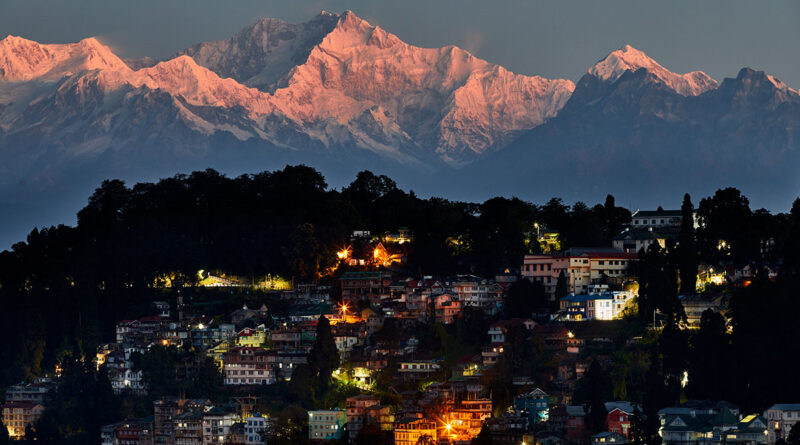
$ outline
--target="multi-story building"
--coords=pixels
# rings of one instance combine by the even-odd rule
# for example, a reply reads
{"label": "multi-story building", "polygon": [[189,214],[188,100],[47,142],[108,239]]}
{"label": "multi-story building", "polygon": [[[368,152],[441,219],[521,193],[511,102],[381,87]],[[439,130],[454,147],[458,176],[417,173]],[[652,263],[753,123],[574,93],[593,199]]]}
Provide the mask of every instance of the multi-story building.
{"label": "multi-story building", "polygon": [[491,417],[492,411],[492,404],[491,399],[479,397],[474,398],[469,397],[462,400],[454,406],[446,416],[446,422],[437,434],[441,437],[450,437],[458,442],[468,442],[478,436],[485,420]]}
{"label": "multi-story building", "polygon": [[448,294],[444,294],[434,297],[435,307],[435,317],[437,323],[449,324],[454,322],[461,312],[461,301],[455,296]]}
{"label": "multi-story building", "polygon": [[259,413],[252,413],[244,418],[245,428],[245,445],[262,445],[266,443],[267,439],[271,432],[271,419]]}
{"label": "multi-story building", "polygon": [[37,421],[41,416],[45,409],[43,405],[35,402],[27,401],[11,401],[3,404],[2,411],[2,415],[3,423],[7,429],[9,437],[13,439],[24,439],[26,426],[31,425]]}
{"label": "multi-story building", "polygon": [[199,410],[195,411],[187,411],[178,415],[173,419],[174,441],[175,445],[203,445],[203,420],[204,412]]}
{"label": "multi-story building", "polygon": [[153,445],[154,441],[154,434],[153,417],[141,419],[128,420],[105,426],[101,430],[101,440],[104,445]]}
{"label": "multi-story building", "polygon": [[775,404],[768,408],[765,413],[765,417],[768,425],[767,432],[769,445],[773,445],[778,439],[785,439],[794,426],[800,419],[800,403],[792,404]]}
{"label": "multi-story building", "polygon": [[261,347],[266,342],[267,338],[266,330],[263,324],[253,329],[248,327],[241,330],[236,334],[235,341],[236,346],[243,347]]}
{"label": "multi-story building", "polygon": [[[679,228],[682,220],[682,210],[665,210],[660,208],[656,210],[637,210],[632,216],[631,227],[638,228]],[[693,216],[696,220],[696,211]],[[695,226],[697,224],[695,220]]]}
{"label": "multi-story building", "polygon": [[399,419],[395,422],[394,431],[394,441],[395,445],[416,445],[421,437],[426,436],[430,438],[433,443],[437,443],[437,423],[432,420],[411,416],[407,416]]}
{"label": "multi-story building", "polygon": [[630,438],[630,432],[631,422],[635,408],[630,402],[609,402],[605,404],[607,414],[606,420],[607,430],[610,432],[616,433],[626,438]]}
{"label": "multi-story building", "polygon": [[529,424],[533,424],[547,421],[549,417],[549,395],[539,388],[534,388],[533,390],[515,397],[513,402],[514,410],[519,414],[527,414]]}
{"label": "multi-story building", "polygon": [[202,420],[203,428],[203,445],[222,444],[230,440],[231,428],[240,418],[229,406],[224,407],[215,407],[205,412]]}
{"label": "multi-story building", "polygon": [[346,304],[356,301],[373,301],[379,299],[383,296],[388,296],[391,283],[391,273],[380,271],[371,271],[367,272],[345,272],[340,279],[340,283],[342,295],[342,301]]}
{"label": "multi-story building", "polygon": [[270,352],[261,348],[255,347],[237,347],[224,354],[223,363],[224,385],[254,385],[271,384],[275,383],[276,379],[274,368],[269,359]]}
{"label": "multi-story building", "polygon": [[153,418],[154,444],[174,444],[176,439],[175,430],[175,419],[184,413],[189,412],[198,412],[202,413],[211,407],[210,401],[205,399],[168,399],[164,400],[155,400],[153,404],[154,420]]}
{"label": "multi-story building", "polygon": [[366,394],[361,394],[346,399],[346,411],[349,437],[351,441],[354,440],[360,430],[367,422],[367,409],[372,406],[379,405],[380,401],[379,397]]}
{"label": "multi-story building", "polygon": [[420,380],[437,373],[441,371],[441,366],[434,361],[415,361],[411,362],[401,362],[398,371],[403,378],[407,380]]}
{"label": "multi-story building", "polygon": [[602,280],[621,283],[626,276],[630,264],[637,259],[637,254],[618,251],[614,249],[594,248],[573,248],[556,255],[525,255],[521,269],[521,274],[524,278],[541,283],[548,295],[554,296],[559,275],[563,272],[565,276],[568,293],[581,294],[587,292],[589,285],[596,284]]}
{"label": "multi-story building", "polygon": [[19,401],[28,401],[45,405],[57,386],[57,385],[51,378],[38,378],[32,383],[21,383],[7,387],[5,400],[6,402]]}
{"label": "multi-story building", "polygon": [[477,307],[489,311],[495,309],[502,300],[503,292],[503,288],[493,281],[472,275],[460,275],[446,281],[446,286],[449,287],[451,293],[457,297],[463,307]]}
{"label": "multi-story building", "polygon": [[338,409],[332,410],[318,410],[308,411],[308,436],[310,440],[321,441],[336,440],[341,439],[344,433],[344,426],[347,421],[347,413]]}

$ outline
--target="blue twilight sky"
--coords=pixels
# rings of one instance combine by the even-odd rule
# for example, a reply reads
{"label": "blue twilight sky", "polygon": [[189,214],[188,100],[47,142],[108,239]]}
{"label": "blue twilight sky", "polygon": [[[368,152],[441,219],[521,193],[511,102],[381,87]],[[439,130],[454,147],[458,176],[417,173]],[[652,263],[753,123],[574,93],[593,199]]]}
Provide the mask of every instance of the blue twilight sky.
{"label": "blue twilight sky", "polygon": [[735,76],[742,66],[768,71],[794,88],[800,87],[800,1],[794,0],[468,0],[139,0],[2,0],[0,7],[0,35],[13,34],[46,43],[75,41],[88,36],[97,36],[122,56],[163,58],[194,43],[225,38],[260,17],[272,16],[292,22],[306,21],[321,10],[340,12],[347,9],[395,34],[408,43],[428,47],[456,44],[489,61],[500,64],[518,73],[577,79],[598,59],[627,43],[641,49],[672,71],[683,72],[699,69],[718,79]]}

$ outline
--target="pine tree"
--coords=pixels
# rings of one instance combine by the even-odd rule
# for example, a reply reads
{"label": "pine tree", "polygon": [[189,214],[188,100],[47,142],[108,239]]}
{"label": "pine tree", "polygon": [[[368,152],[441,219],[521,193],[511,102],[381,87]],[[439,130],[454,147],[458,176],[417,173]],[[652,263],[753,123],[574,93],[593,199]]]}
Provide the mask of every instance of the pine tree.
{"label": "pine tree", "polygon": [[695,238],[694,221],[694,208],[689,194],[687,192],[684,197],[681,209],[682,215],[681,226],[678,239],[679,243],[678,248],[678,266],[680,273],[680,291],[683,293],[694,293],[696,288],[697,270],[699,260],[697,247]]}
{"label": "pine tree", "polygon": [[563,269],[559,274],[557,281],[554,295],[557,302],[569,294],[568,289],[567,279]]}
{"label": "pine tree", "polygon": [[320,315],[316,332],[316,339],[313,348],[308,357],[308,363],[311,368],[312,372],[322,387],[327,386],[333,372],[339,365],[339,357],[335,342],[328,319],[324,315]]}

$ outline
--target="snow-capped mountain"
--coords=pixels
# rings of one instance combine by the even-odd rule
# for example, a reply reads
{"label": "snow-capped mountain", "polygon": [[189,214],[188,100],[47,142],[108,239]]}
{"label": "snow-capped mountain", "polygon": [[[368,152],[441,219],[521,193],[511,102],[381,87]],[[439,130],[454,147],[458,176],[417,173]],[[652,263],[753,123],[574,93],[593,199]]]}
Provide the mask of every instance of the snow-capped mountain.
{"label": "snow-capped mountain", "polygon": [[612,52],[598,62],[588,70],[588,74],[606,82],[613,82],[617,80],[627,71],[635,71],[639,69],[645,69],[661,82],[682,96],[695,96],[716,88],[719,84],[702,71],[696,71],[684,74],[677,74],[669,71],[641,51],[629,45],[625,45],[618,50]]}
{"label": "snow-capped mountain", "polygon": [[[122,60],[94,37],[70,44],[42,44],[11,35],[0,41],[0,213],[0,231],[8,221],[20,221],[22,230],[54,220],[44,216],[65,208],[59,215],[72,215],[100,180],[115,176],[132,181],[211,167],[230,173],[250,172],[302,162],[321,169],[328,178],[343,180],[363,168],[391,175],[419,191],[466,199],[503,193],[533,198],[532,193],[557,186],[576,190],[641,194],[673,193],[663,183],[701,186],[708,170],[718,179],[733,171],[743,183],[767,176],[799,178],[800,94],[769,74],[747,69],[719,84],[701,71],[677,75],[630,45],[614,51],[589,68],[577,85],[568,80],[516,74],[478,58],[458,47],[422,48],[406,44],[396,36],[349,13],[322,13],[305,23],[291,24],[275,19],[262,19],[226,40],[196,44],[159,63],[147,58]],[[25,218],[33,214],[42,216],[34,222]],[[635,191],[620,185],[636,184]],[[556,190],[549,194],[570,197]]]}

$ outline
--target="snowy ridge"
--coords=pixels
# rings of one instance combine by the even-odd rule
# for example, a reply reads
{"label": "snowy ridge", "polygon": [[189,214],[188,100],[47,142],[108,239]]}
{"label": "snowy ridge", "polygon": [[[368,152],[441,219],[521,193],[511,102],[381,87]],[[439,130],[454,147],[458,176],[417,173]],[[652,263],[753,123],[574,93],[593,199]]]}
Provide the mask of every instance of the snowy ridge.
{"label": "snowy ridge", "polygon": [[0,41],[0,80],[12,82],[26,81],[35,79],[42,80],[55,80],[85,71],[94,70],[110,70],[129,69],[125,63],[120,59],[107,47],[103,45],[95,38],[88,38],[72,44],[49,44],[45,45],[16,36],[8,36]]}
{"label": "snowy ridge", "polygon": [[684,74],[677,74],[669,71],[641,51],[629,45],[625,45],[617,51],[612,52],[588,70],[588,74],[592,75],[604,81],[614,82],[627,71],[635,71],[642,68],[646,69],[670,88],[684,96],[695,96],[718,87],[718,83],[703,72],[697,71]]}

